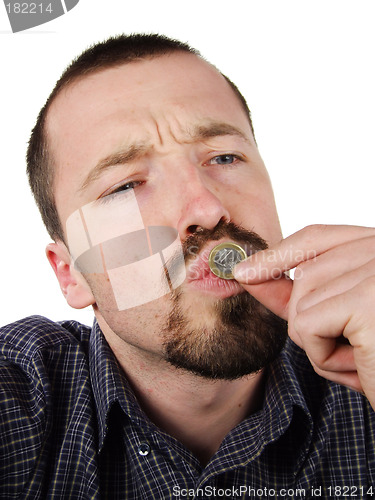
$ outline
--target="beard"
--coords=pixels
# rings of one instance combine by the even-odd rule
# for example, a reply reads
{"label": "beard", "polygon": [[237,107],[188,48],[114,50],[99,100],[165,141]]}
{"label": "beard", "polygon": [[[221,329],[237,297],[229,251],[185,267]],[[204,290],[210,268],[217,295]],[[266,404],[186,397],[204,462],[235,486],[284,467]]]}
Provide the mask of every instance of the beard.
{"label": "beard", "polygon": [[[161,333],[166,360],[176,368],[187,370],[197,375],[210,379],[234,380],[259,371],[271,363],[279,355],[285,344],[287,336],[287,323],[270,311],[245,291],[237,295],[212,301],[207,304],[202,316],[204,322],[197,328],[196,323],[202,319],[196,317],[200,314],[199,307],[203,302],[198,299],[197,310],[187,307],[185,293],[182,286],[173,292],[171,309],[164,328]],[[220,221],[218,225],[212,230],[203,229],[186,239],[183,245],[183,250],[186,263],[191,259],[192,249],[198,253],[207,242],[227,238],[240,243],[253,252],[267,248],[266,242],[258,235],[231,222]]]}

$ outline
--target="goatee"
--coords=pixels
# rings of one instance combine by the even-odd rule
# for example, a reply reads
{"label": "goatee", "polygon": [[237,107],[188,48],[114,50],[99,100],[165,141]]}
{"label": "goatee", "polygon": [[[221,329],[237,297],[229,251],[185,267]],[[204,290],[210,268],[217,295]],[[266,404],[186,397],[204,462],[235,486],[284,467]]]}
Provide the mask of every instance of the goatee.
{"label": "goatee", "polygon": [[[172,294],[172,304],[170,313],[162,335],[166,359],[175,367],[189,371],[206,378],[232,380],[257,372],[268,365],[277,357],[284,346],[287,336],[287,323],[262,305],[247,292],[215,301],[207,306],[208,310],[199,314],[214,317],[214,321],[207,321],[207,325],[201,323],[198,327],[194,326],[194,311],[184,309],[184,292],[182,286]],[[258,235],[231,222],[222,221],[212,230],[203,229],[186,239],[183,245],[185,259],[187,263],[193,254],[192,249],[198,254],[207,242],[227,238],[251,248],[252,252],[267,248],[266,242]]]}

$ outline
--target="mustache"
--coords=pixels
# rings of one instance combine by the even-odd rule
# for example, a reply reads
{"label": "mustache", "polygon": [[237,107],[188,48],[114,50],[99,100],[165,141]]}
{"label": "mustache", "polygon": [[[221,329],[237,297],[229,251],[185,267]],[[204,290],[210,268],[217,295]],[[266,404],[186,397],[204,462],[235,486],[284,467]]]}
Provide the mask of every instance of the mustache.
{"label": "mustache", "polygon": [[177,281],[182,272],[185,272],[185,266],[191,261],[197,259],[201,251],[209,241],[216,241],[225,238],[227,238],[241,245],[248,255],[264,249],[268,248],[266,241],[253,231],[248,230],[230,221],[221,220],[213,229],[200,228],[186,238],[181,244],[182,250],[176,251],[168,260],[163,267],[163,271],[162,276],[167,276],[168,281],[173,298],[179,297],[179,288],[175,289],[172,284]]}
{"label": "mustache", "polygon": [[182,244],[182,248],[185,261],[192,257],[196,256],[204,247],[209,241],[216,241],[225,238],[229,239],[240,244],[244,247],[245,251],[249,255],[258,251],[268,248],[266,241],[259,235],[253,231],[245,229],[245,228],[230,221],[220,220],[218,224],[212,229],[200,228],[194,233],[188,236]]}

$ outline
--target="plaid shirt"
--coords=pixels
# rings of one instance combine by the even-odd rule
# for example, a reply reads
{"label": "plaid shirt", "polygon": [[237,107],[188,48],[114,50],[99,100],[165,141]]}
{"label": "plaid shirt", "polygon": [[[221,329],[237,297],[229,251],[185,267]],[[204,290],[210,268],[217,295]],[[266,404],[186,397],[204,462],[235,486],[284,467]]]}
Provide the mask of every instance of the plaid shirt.
{"label": "plaid shirt", "polygon": [[4,327],[0,339],[0,499],[139,499],[228,498],[343,498],[347,497],[368,498],[375,497],[374,414],[365,398],[354,392],[324,380],[314,373],[303,352],[290,341],[276,362],[269,368],[263,409],[244,420],[227,435],[207,466],[203,468],[191,452],[176,440],[156,427],[141,410],[97,324],[91,329],[74,322],[54,323],[44,318],[35,316]]}

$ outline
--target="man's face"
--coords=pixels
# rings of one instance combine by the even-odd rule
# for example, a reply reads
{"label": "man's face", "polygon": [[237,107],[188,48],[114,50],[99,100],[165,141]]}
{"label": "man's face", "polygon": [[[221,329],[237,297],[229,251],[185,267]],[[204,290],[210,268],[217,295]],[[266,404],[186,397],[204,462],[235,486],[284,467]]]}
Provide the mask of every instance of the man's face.
{"label": "man's face", "polygon": [[[56,203],[63,227],[72,213],[98,199],[110,198],[114,193],[133,190],[144,226],[164,226],[176,229],[183,245],[186,259],[187,277],[183,284],[174,292],[147,303],[120,312],[107,274],[94,272],[85,275],[96,301],[96,313],[103,330],[109,329],[128,344],[154,356],[173,357],[172,350],[179,356],[186,347],[189,358],[198,344],[204,349],[207,344],[215,345],[229,333],[223,348],[223,358],[229,357],[232,329],[234,338],[239,328],[245,336],[252,323],[260,330],[260,325],[268,324],[270,314],[251,302],[251,298],[236,282],[217,279],[209,272],[207,262],[208,252],[218,243],[228,240],[247,242],[257,249],[262,248],[263,242],[247,232],[254,231],[270,245],[282,239],[270,181],[254,141],[248,119],[238,99],[223,77],[211,66],[191,54],[177,53],[145,61],[127,64],[88,76],[64,90],[51,106],[47,123],[51,150],[56,169],[55,186]],[[204,364],[201,374],[208,375],[212,360]],[[242,340],[232,354],[236,357],[243,347]],[[196,359],[204,357],[201,352],[196,352]]]}

